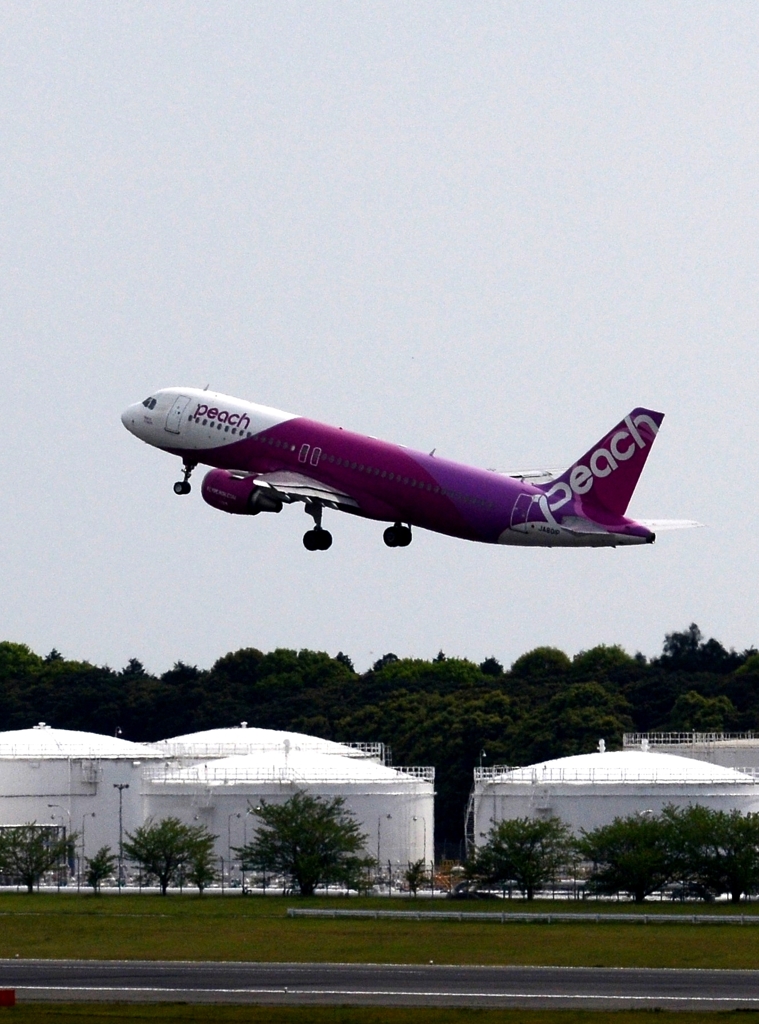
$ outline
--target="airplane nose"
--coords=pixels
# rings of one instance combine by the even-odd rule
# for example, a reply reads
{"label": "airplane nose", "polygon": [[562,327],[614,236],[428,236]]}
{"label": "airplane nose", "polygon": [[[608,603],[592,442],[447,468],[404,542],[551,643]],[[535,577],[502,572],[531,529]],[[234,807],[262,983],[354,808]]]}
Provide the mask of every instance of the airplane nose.
{"label": "airplane nose", "polygon": [[134,406],[129,406],[121,415],[121,420],[125,428],[131,432],[133,432],[134,422]]}

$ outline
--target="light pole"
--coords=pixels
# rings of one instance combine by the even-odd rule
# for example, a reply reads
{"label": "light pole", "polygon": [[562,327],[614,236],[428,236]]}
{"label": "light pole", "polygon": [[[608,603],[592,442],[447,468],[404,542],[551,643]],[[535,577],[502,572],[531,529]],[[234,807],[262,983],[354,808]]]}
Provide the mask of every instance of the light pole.
{"label": "light pole", "polygon": [[[71,811],[57,803],[48,803],[48,808],[56,808],[64,812],[68,818],[68,834],[71,835]],[[60,889],[61,879],[61,870],[59,864],[57,871],[58,889]],[[66,830],[66,826],[64,823],[63,827],[64,837],[64,844],[67,836]],[[51,818],[54,822],[56,816],[52,814]]]}
{"label": "light pole", "polygon": [[[244,831],[244,840],[243,849],[247,848],[247,819],[249,815],[258,813],[260,808],[255,809],[249,806],[246,810],[243,821]],[[245,895],[245,879],[244,856],[241,859],[241,887],[242,895]]]}
{"label": "light pole", "polygon": [[[67,809],[61,805],[56,803],[48,803],[48,808],[58,808],[66,814],[68,818],[69,828],[69,833],[71,830],[71,812]],[[51,816],[54,821],[55,815]],[[65,831],[65,824],[64,829]]]}
{"label": "light pole", "polygon": [[228,815],[228,860],[230,879],[231,880],[232,865],[231,848],[231,821],[233,817],[241,818],[241,812],[233,812]]}
{"label": "light pole", "polygon": [[79,869],[77,877],[77,890],[79,891],[80,888],[82,871],[85,861],[85,825],[87,817],[96,817],[96,812],[88,812],[83,815],[82,820],[82,837],[81,858],[79,864]]}
{"label": "light pole", "polygon": [[384,816],[388,821],[393,817],[388,812],[387,814],[378,816],[377,841],[377,868],[381,878],[382,869],[381,864],[381,822]]}
{"label": "light pole", "polygon": [[423,815],[421,816],[413,816],[413,821],[421,820],[423,827],[423,861],[426,867],[426,843],[427,839],[426,824],[426,819]]}
{"label": "light pole", "polygon": [[114,783],[113,785],[119,792],[119,848],[118,871],[118,892],[120,896],[122,887],[124,883],[123,870],[123,791],[129,788],[129,784]]}

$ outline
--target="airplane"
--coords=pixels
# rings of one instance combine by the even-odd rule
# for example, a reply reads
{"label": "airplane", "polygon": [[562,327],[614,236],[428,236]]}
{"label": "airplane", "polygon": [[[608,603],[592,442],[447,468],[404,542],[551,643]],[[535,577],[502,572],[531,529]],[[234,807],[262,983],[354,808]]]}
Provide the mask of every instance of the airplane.
{"label": "airplane", "polygon": [[332,509],[391,524],[382,533],[389,548],[409,546],[414,526],[465,540],[506,545],[553,547],[614,547],[654,543],[657,530],[700,525],[686,520],[635,520],[625,517],[628,504],[665,415],[645,408],[635,408],[560,476],[538,470],[508,473],[478,469],[367,436],[208,390],[174,387],[159,390],[125,410],[121,418],[125,427],[140,440],[183,459],[183,478],[173,485],[177,496],[191,493],[190,475],[199,464],[212,467],[202,480],[201,495],[211,507],[233,514],[279,513],[286,504],[302,502],[315,525],[302,538],[308,551],[328,550],[333,536],[322,524],[324,509]]}

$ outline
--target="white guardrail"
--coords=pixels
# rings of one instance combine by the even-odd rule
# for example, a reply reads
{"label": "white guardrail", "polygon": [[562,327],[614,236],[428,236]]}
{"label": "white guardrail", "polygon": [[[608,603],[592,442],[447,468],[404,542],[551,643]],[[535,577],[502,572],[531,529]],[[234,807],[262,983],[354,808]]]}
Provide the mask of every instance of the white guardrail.
{"label": "white guardrail", "polygon": [[396,919],[421,920],[489,921],[503,924],[518,923],[584,923],[664,924],[759,925],[759,915],[695,914],[686,913],[680,914],[656,913],[649,914],[631,913],[549,913],[452,911],[438,911],[336,910],[297,908],[287,908],[288,917]]}
{"label": "white guardrail", "polygon": [[[178,784],[187,785],[212,783],[225,784],[241,782],[307,784],[316,782],[327,783],[359,783],[363,784],[386,783],[393,781],[386,776],[356,778],[348,769],[329,771],[309,771],[307,775],[288,767],[217,767],[212,763],[204,766],[202,771],[173,764],[146,768],[143,778],[155,784]],[[413,767],[394,766],[391,770],[399,775],[434,784],[436,768],[427,766]]]}
{"label": "white guardrail", "polygon": [[715,779],[708,777],[678,776],[665,772],[648,771],[642,772],[621,768],[617,769],[600,767],[586,770],[555,768],[543,770],[497,766],[474,768],[474,782],[494,782],[507,785],[525,785],[563,783],[590,783],[601,784],[630,783],[668,785],[719,785],[752,784],[759,776],[759,768],[735,768],[730,770],[740,773],[745,778]]}
{"label": "white guardrail", "polygon": [[623,749],[635,748],[640,749],[646,742],[650,747],[665,746],[702,745],[717,744],[743,743],[751,741],[759,745],[759,735],[752,731],[744,732],[634,732],[623,734]]}

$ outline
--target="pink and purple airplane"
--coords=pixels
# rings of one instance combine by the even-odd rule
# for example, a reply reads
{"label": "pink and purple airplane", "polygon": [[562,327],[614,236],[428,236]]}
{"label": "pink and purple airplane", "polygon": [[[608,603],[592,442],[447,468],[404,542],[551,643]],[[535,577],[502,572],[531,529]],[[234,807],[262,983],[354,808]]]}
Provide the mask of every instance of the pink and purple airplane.
{"label": "pink and purple airplane", "polygon": [[190,475],[199,463],[213,467],[203,478],[201,493],[208,505],[232,514],[279,513],[285,505],[302,501],[315,526],[302,537],[308,551],[329,549],[333,537],[322,525],[324,509],[333,509],[389,524],[383,535],[387,547],[406,547],[412,540],[412,526],[463,539],[496,544],[551,547],[609,547],[653,543],[656,530],[699,525],[685,520],[633,520],[624,515],[663,418],[663,413],[637,407],[560,476],[541,471],[505,473],[474,468],[329,425],[217,393],[191,388],[166,388],[129,407],[122,415],[123,425],[140,440],[183,459],[183,479],[173,485],[178,496],[190,493]]}

